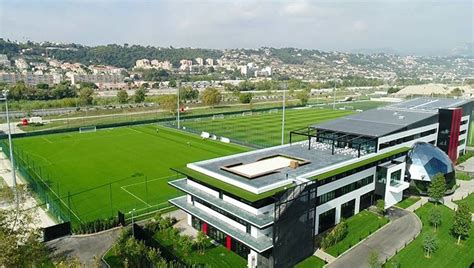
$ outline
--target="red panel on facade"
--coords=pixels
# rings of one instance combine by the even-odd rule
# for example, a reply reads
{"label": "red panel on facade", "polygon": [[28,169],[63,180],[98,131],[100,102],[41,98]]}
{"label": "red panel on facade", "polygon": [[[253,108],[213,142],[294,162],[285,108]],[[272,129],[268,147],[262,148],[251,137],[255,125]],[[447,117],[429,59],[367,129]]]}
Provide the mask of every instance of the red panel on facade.
{"label": "red panel on facade", "polygon": [[460,122],[461,124],[462,112],[463,112],[462,108],[457,109],[453,110],[451,124],[450,137],[448,149],[448,155],[453,162],[454,163],[456,163],[457,157],[457,149],[459,144]]}
{"label": "red panel on facade", "polygon": [[228,235],[227,234],[226,241],[226,247],[229,252],[231,249],[231,237]]}
{"label": "red panel on facade", "polygon": [[207,226],[208,228],[207,224],[208,223],[203,223],[202,228],[202,232],[205,234],[207,234],[208,229]]}

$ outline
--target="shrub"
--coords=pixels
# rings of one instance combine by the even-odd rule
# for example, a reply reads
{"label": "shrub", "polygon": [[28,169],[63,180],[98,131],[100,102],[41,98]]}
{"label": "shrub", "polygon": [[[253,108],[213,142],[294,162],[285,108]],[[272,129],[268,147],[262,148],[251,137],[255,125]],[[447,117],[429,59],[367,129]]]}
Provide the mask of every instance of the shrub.
{"label": "shrub", "polygon": [[466,151],[464,154],[459,156],[457,160],[457,164],[460,164],[464,162],[469,159],[469,158],[474,157],[474,151]]}
{"label": "shrub", "polygon": [[348,226],[346,221],[342,220],[339,224],[324,237],[321,243],[321,247],[325,249],[334,245],[346,237],[348,232]]}
{"label": "shrub", "polygon": [[117,218],[113,217],[112,218],[104,219],[98,219],[93,221],[87,222],[82,223],[76,226],[73,226],[73,230],[72,230],[74,234],[85,234],[94,233],[113,228],[119,226],[119,223]]}

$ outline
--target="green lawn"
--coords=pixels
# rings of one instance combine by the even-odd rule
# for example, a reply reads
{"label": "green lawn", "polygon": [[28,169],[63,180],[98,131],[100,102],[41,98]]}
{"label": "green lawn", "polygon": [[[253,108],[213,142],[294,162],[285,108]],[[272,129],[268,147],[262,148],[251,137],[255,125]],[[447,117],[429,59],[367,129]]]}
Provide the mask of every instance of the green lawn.
{"label": "green lawn", "polygon": [[[469,143],[468,145],[474,146],[474,123],[471,122],[470,124],[471,124]],[[472,119],[472,116],[471,117]]]}
{"label": "green lawn", "polygon": [[456,180],[461,180],[468,181],[473,179],[472,177],[465,172],[459,171],[456,170],[455,174]]}
{"label": "green lawn", "polygon": [[187,263],[198,265],[206,265],[205,267],[219,268],[224,267],[233,267],[231,268],[247,267],[247,260],[238,255],[232,251],[227,250],[224,246],[211,244],[211,243],[208,244],[203,254],[201,254],[195,250],[194,250],[187,256],[182,255],[182,253],[173,249],[173,245],[172,241],[164,236],[161,232],[157,232],[154,237],[160,244]]}
{"label": "green lawn", "polygon": [[[281,134],[282,110],[270,113],[266,112],[262,113],[242,116],[242,114],[220,118],[202,118],[184,121],[181,123],[185,128],[199,132],[203,131],[237,140],[249,144],[253,144],[261,146],[272,146],[281,144]],[[335,110],[316,108],[308,108],[304,109],[287,109],[285,115],[285,142],[289,142],[289,131],[304,128],[310,125],[331,120],[354,113],[354,111],[342,110]],[[294,136],[295,140],[301,140],[305,137],[299,136]]]}
{"label": "green lawn", "polygon": [[463,202],[467,203],[472,213],[473,212],[474,214],[474,193],[471,193],[471,194],[467,196],[467,197],[462,200],[454,201],[457,203]]}
{"label": "green lawn", "polygon": [[371,212],[365,210],[347,219],[348,229],[348,233],[346,237],[335,245],[330,247],[324,251],[334,256],[338,256],[347,250],[372,233],[373,233],[384,225],[388,223],[388,219]]}
{"label": "green lawn", "polygon": [[317,257],[315,256],[311,256],[296,265],[295,264],[295,268],[322,268],[325,264],[325,262]]}
{"label": "green lawn", "polygon": [[29,173],[39,175],[53,194],[62,198],[58,201],[64,207],[70,207],[72,211],[66,211],[74,222],[84,221],[116,215],[117,211],[127,212],[136,209],[136,214],[163,208],[169,206],[167,200],[181,194],[168,185],[168,181],[176,178],[176,172],[171,171],[170,167],[181,166],[191,162],[242,152],[247,149],[240,146],[202,139],[198,136],[161,127],[157,133],[157,125],[141,126],[101,130],[89,133],[70,133],[20,138],[14,140],[14,147],[17,152],[17,162],[27,164]]}
{"label": "green lawn", "polygon": [[[401,267],[429,267],[433,268],[438,267],[442,268],[446,267],[455,268],[460,268],[469,267],[474,260],[474,228],[472,228],[468,240],[462,241],[460,245],[456,244],[457,239],[450,234],[450,229],[453,222],[454,211],[442,205],[438,205],[442,214],[442,224],[436,232],[428,222],[430,211],[434,206],[432,203],[427,203],[415,212],[421,218],[423,225],[422,233],[411,243],[393,258],[400,263]],[[424,251],[422,245],[424,236],[429,233],[434,234],[437,238],[439,249],[429,258],[424,257]]]}
{"label": "green lawn", "polygon": [[405,209],[409,207],[414,204],[421,199],[420,197],[416,196],[411,196],[409,197],[404,199],[400,202],[396,204],[396,206],[401,208]]}

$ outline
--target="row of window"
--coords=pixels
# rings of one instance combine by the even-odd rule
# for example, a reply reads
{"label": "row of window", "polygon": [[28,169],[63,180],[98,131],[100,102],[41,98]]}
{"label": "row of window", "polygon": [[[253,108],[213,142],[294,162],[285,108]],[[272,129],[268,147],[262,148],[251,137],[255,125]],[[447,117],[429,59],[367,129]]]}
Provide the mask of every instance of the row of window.
{"label": "row of window", "polygon": [[195,202],[199,203],[226,217],[227,217],[245,226],[246,226],[246,232],[249,233],[250,233],[251,225],[247,222],[231,214],[226,211],[219,208],[199,198],[192,196],[192,201]]}
{"label": "row of window", "polygon": [[318,205],[320,205],[330,201],[341,196],[351,192],[362,187],[372,183],[374,181],[374,177],[375,176],[371,175],[369,176],[357,181],[341,187],[330,192],[324,194],[318,197]]}
{"label": "row of window", "polygon": [[436,133],[436,129],[431,129],[433,130],[430,130],[415,134],[401,138],[387,142],[380,144],[379,150],[380,149],[381,150],[395,145],[400,144],[417,139],[430,135],[434,134]]}

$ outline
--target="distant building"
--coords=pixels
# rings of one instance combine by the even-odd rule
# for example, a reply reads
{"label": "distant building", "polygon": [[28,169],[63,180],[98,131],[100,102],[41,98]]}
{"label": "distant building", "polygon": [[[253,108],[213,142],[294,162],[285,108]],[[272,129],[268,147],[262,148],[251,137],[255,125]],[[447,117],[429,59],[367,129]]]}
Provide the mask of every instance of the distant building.
{"label": "distant building", "polygon": [[201,58],[196,58],[195,60],[199,66],[205,65],[204,64],[204,60]]}
{"label": "distant building", "polygon": [[205,60],[206,64],[206,65],[211,66],[215,65],[214,64],[214,60],[210,58],[208,58]]}
{"label": "distant building", "polygon": [[180,60],[180,65],[179,69],[183,71],[190,71],[192,68],[192,60],[191,60],[184,59]]}
{"label": "distant building", "polygon": [[151,67],[150,61],[147,59],[140,59],[142,60],[137,60],[135,66],[135,68],[141,68],[146,69]]}
{"label": "distant building", "polygon": [[18,69],[23,70],[28,68],[28,64],[27,64],[26,60],[25,60],[21,58],[22,59],[19,59],[15,60],[15,65]]}
{"label": "distant building", "polygon": [[11,63],[7,56],[8,55],[2,54],[0,54],[0,66],[10,67],[11,65]]}
{"label": "distant building", "polygon": [[29,72],[23,74],[19,73],[12,73],[0,72],[0,81],[9,84],[15,84],[21,81],[25,82],[25,84],[30,85],[45,84],[52,85],[57,84],[61,82],[61,76],[58,74],[37,74]]}
{"label": "distant building", "polygon": [[85,74],[87,75],[81,74],[77,74],[69,73],[67,75],[71,81],[72,86],[81,82],[85,82],[105,84],[123,83],[124,79],[124,76],[120,74]]}

